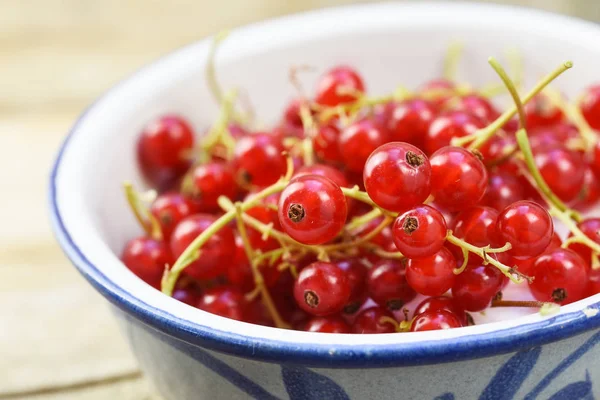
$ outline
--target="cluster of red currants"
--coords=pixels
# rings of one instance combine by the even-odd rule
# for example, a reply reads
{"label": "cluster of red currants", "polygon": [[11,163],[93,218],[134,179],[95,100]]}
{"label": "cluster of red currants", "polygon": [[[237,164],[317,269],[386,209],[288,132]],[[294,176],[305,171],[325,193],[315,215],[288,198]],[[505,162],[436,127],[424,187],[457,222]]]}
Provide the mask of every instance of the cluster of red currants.
{"label": "cluster of red currants", "polygon": [[[477,312],[493,306],[520,305],[518,301],[507,302],[498,295],[510,281],[527,283],[536,302],[523,302],[523,306],[540,306],[545,303],[567,304],[600,292],[600,265],[598,261],[600,218],[583,219],[577,210],[589,208],[600,200],[600,149],[592,129],[600,129],[600,87],[589,88],[577,108],[566,103],[563,98],[539,93],[543,84],[511,110],[501,114],[487,96],[447,79],[432,80],[416,92],[378,98],[367,97],[362,77],[350,67],[340,65],[320,77],[314,99],[300,97],[289,104],[280,123],[271,132],[252,132],[224,103],[224,116],[199,145],[189,124],[180,116],[166,116],[151,122],[139,137],[137,153],[141,171],[158,194],[147,207],[139,194],[129,190],[128,197],[147,234],[128,242],[121,256],[125,265],[145,282],[187,304],[221,316],[257,324],[317,332],[346,333],[378,333],[456,328],[472,323],[468,312]],[[553,216],[571,232],[564,242],[554,232]],[[410,313],[404,307],[419,295],[428,296]]]}

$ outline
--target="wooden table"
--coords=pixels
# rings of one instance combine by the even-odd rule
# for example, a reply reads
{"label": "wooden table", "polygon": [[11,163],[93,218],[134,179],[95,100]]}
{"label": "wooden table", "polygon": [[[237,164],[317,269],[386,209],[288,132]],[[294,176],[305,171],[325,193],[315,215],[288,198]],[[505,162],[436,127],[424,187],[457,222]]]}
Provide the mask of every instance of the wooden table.
{"label": "wooden table", "polygon": [[[295,1],[265,0],[222,0],[217,7],[212,1],[82,0],[0,0],[0,152],[2,184],[0,191],[0,353],[0,399],[158,399],[141,374],[101,297],[83,280],[62,254],[49,229],[46,202],[47,175],[56,150],[70,125],[86,104],[118,80],[141,65],[172,49],[217,31],[268,17],[316,7],[348,3],[343,0],[309,0]],[[525,3],[600,20],[600,14],[593,2],[546,1],[540,0]]]}

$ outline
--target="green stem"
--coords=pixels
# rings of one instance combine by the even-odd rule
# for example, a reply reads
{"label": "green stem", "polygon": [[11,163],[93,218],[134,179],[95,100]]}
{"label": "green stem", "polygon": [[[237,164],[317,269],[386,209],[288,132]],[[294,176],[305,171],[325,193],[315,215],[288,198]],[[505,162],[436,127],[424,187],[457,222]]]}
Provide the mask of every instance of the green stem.
{"label": "green stem", "polygon": [[123,185],[127,201],[136,219],[148,236],[156,240],[161,241],[163,238],[162,232],[159,221],[156,218],[144,204],[143,205],[139,194],[133,187],[132,183],[128,182],[124,182]]}
{"label": "green stem", "polygon": [[387,210],[382,209],[375,203],[370,199],[369,195],[365,192],[361,191],[357,185],[353,186],[355,187],[349,188],[340,188],[346,197],[349,197],[370,205],[374,208],[379,208],[384,215],[391,216],[397,216],[397,214]]}
{"label": "green stem", "polygon": [[518,114],[520,123],[520,127],[524,129],[526,128],[526,119],[525,114],[521,100],[516,88],[512,81],[508,76],[503,68],[494,57],[489,57],[488,62],[499,76],[508,90],[515,104]]}
{"label": "green stem", "polygon": [[456,80],[456,76],[460,59],[463,51],[463,43],[459,42],[454,42],[449,45],[444,63],[444,69],[443,74],[444,78],[450,81]]}
{"label": "green stem", "polygon": [[223,94],[221,87],[218,82],[216,75],[215,59],[217,51],[221,42],[225,40],[229,33],[226,31],[222,31],[216,35],[209,51],[208,59],[205,70],[206,81],[210,91],[217,104],[222,104]]}
{"label": "green stem", "polygon": [[557,208],[551,205],[549,211],[551,215],[561,221],[577,239],[579,243],[583,244],[590,248],[594,252],[600,254],[600,245],[591,239],[580,230],[575,222],[568,213]]}
{"label": "green stem", "polygon": [[377,208],[373,208],[372,210],[360,216],[354,218],[346,225],[344,229],[348,232],[352,232],[356,229],[361,227],[382,215],[381,209]]}

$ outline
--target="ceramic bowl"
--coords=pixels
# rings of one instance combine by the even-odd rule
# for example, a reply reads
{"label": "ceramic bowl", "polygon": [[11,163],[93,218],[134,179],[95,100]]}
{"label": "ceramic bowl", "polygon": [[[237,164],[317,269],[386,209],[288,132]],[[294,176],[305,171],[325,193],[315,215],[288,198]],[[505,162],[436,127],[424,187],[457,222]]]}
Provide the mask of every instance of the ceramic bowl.
{"label": "ceramic bowl", "polygon": [[[197,133],[205,131],[218,112],[207,88],[202,71],[211,41],[206,39],[169,55],[135,73],[105,94],[80,117],[63,144],[51,174],[50,197],[51,218],[58,240],[71,261],[98,291],[111,303],[143,371],[166,399],[394,399],[590,399],[600,395],[600,334],[599,295],[561,308],[560,314],[549,317],[531,314],[461,329],[407,334],[361,335],[321,334],[281,330],[238,322],[207,313],[178,302],[149,287],[127,270],[117,257],[126,241],[140,232],[123,199],[120,183],[126,179],[142,184],[135,160],[135,140],[145,123],[160,114],[176,112],[190,119]],[[398,4],[389,3],[322,10],[263,22],[236,30],[222,46],[217,61],[218,75],[225,87],[241,86],[249,93],[262,121],[273,122],[294,92],[288,81],[289,66],[307,64],[321,70],[339,63],[354,65],[364,76],[370,93],[384,94],[400,83],[410,88],[441,74],[441,63],[450,40],[463,40],[466,50],[459,69],[461,76],[476,85],[498,80],[485,61],[492,54],[501,59],[506,49],[516,45],[525,56],[526,86],[568,58],[576,67],[559,78],[556,87],[573,96],[598,77],[600,61],[600,27],[583,21],[527,9],[472,4],[422,3]],[[313,85],[316,75],[306,74],[306,87]]]}

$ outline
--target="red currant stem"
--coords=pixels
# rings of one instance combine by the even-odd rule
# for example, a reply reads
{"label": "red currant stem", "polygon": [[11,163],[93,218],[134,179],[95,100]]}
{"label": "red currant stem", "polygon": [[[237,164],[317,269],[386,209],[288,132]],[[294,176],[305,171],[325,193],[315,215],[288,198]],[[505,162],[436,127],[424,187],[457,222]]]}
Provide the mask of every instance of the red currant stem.
{"label": "red currant stem", "polygon": [[382,215],[381,209],[377,208],[373,208],[372,210],[360,216],[354,218],[346,225],[344,230],[350,232],[362,226]]}
{"label": "red currant stem", "polygon": [[463,262],[460,267],[453,270],[453,274],[457,275],[461,274],[465,270],[468,265],[469,257],[469,252],[466,248],[461,248],[462,253],[463,257]]}
{"label": "red currant stem", "polygon": [[380,247],[376,245],[369,244],[364,246],[368,249],[374,254],[380,257],[390,259],[402,259],[406,257],[400,252],[396,252],[386,251]]}
{"label": "red currant stem", "polygon": [[[506,50],[506,56],[509,62],[510,68],[511,73],[514,78],[512,79],[516,88],[520,88],[523,80],[523,73],[524,71],[521,54],[515,48]],[[490,98],[505,93],[506,89],[506,85],[501,84],[492,83],[482,88],[478,91],[480,95]]]}
{"label": "red currant stem", "polygon": [[510,94],[515,104],[517,111],[519,117],[520,127],[524,129],[526,128],[526,118],[524,109],[519,95],[515,86],[510,78],[509,78],[504,69],[497,60],[493,57],[489,57],[488,62],[499,76],[503,82]]}
{"label": "red currant stem", "polygon": [[563,223],[578,241],[588,247],[594,252],[600,254],[600,245],[591,239],[580,230],[568,211],[562,211],[551,204],[549,211],[550,215],[556,218]]}
{"label": "red currant stem", "polygon": [[397,214],[387,210],[382,209],[370,199],[369,195],[365,192],[361,191],[357,185],[352,188],[340,188],[346,197],[349,197],[368,204],[374,208],[379,208],[384,215],[391,216],[396,216]]}
{"label": "red currant stem", "polygon": [[534,186],[541,191],[550,204],[562,211],[567,211],[568,207],[554,194],[543,178],[536,164],[530,144],[527,133],[524,129],[520,129],[516,134],[517,143],[519,147],[528,170],[535,182]]}
{"label": "red currant stem", "polygon": [[[468,143],[471,143],[468,149],[477,149],[487,142],[489,139],[517,113],[517,109],[514,105],[506,111],[493,122],[485,128],[479,130],[473,134],[460,138],[453,139],[452,144],[458,146],[462,146]],[[552,81],[564,72],[573,66],[572,62],[568,61],[565,62],[556,69],[546,76],[534,86],[535,87],[522,98],[522,103],[526,104],[541,91]]]}
{"label": "red currant stem", "polygon": [[227,92],[223,100],[219,114],[216,121],[212,126],[209,132],[202,142],[202,149],[208,152],[214,148],[218,143],[226,146],[228,158],[232,155],[233,149],[235,145],[235,141],[229,132],[228,125],[233,113],[234,104],[238,91],[234,89]]}
{"label": "red currant stem", "polygon": [[205,75],[208,87],[216,103],[218,104],[222,103],[223,93],[220,85],[217,79],[216,75],[215,60],[216,54],[220,44],[225,40],[229,33],[228,31],[222,31],[215,35],[215,36],[209,51],[207,63],[205,69]]}
{"label": "red currant stem", "polygon": [[163,238],[159,221],[154,216],[142,202],[140,198],[140,194],[136,191],[130,182],[124,182],[123,185],[127,201],[137,221],[148,235],[155,240],[161,241]]}
{"label": "red currant stem", "polygon": [[565,116],[575,125],[584,142],[584,149],[589,149],[596,143],[597,137],[593,130],[582,115],[579,109],[576,105],[566,102],[558,91],[549,87],[546,91],[546,95],[553,105],[562,111]]}
{"label": "red currant stem", "polygon": [[333,107],[324,107],[318,114],[318,120],[323,123],[328,121],[332,118],[339,115],[346,114],[352,116],[365,107],[372,107],[381,104],[385,104],[395,100],[403,100],[406,96],[387,95],[379,97],[370,97],[359,91],[348,94],[354,94],[357,96],[356,100],[338,105]]}
{"label": "red currant stem", "polygon": [[446,55],[444,62],[443,77],[449,81],[455,81],[458,69],[458,65],[462,55],[464,46],[462,42],[452,42],[448,47]]}
{"label": "red currant stem", "polygon": [[491,306],[492,307],[519,307],[536,308],[540,308],[546,304],[545,302],[537,301],[530,301],[508,300],[493,300]]}
{"label": "red currant stem", "polygon": [[386,226],[390,225],[393,220],[391,217],[385,217],[378,226],[367,234],[352,241],[328,245],[318,246],[327,252],[356,247],[356,246],[360,246],[370,241],[380,233]]}
{"label": "red currant stem", "polygon": [[303,161],[305,166],[310,166],[314,164],[314,156],[313,143],[311,138],[307,136],[302,142],[302,147]]}
{"label": "red currant stem", "polygon": [[[484,264],[491,264],[497,268],[514,283],[521,283],[525,280],[530,280],[533,279],[519,272],[516,268],[507,266],[493,258],[487,256],[487,254],[497,252],[498,249],[494,249],[487,246],[482,248],[474,246],[461,239],[454,236],[451,230],[448,230],[446,240],[459,247],[477,255],[482,258]],[[509,249],[506,244],[503,248]]]}
{"label": "red currant stem", "polygon": [[383,316],[382,318],[381,316],[378,322],[381,324],[385,324],[388,323],[392,325],[393,325],[395,331],[397,332],[401,332],[400,327],[400,325],[394,318],[386,316]]}

